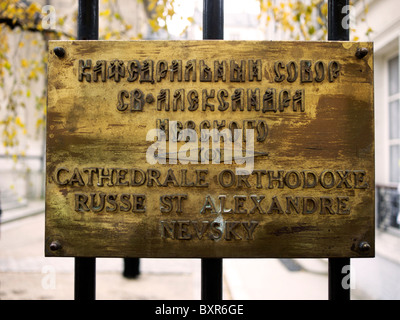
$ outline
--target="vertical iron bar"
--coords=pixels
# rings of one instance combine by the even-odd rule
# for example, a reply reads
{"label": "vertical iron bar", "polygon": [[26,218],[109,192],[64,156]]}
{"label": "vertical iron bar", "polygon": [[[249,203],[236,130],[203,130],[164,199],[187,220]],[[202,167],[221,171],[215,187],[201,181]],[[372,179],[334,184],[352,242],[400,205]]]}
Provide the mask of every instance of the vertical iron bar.
{"label": "vertical iron bar", "polygon": [[[349,20],[349,0],[328,0],[328,40],[349,41],[349,29],[350,31]],[[345,275],[345,270],[350,271],[350,258],[329,258],[328,287],[328,294],[329,300],[350,300],[350,287],[347,282],[345,287],[343,282]],[[343,269],[346,267],[347,265],[347,269]]]}
{"label": "vertical iron bar", "polygon": [[[201,296],[202,300],[222,300],[223,294],[223,262],[222,258],[203,258],[201,261]],[[203,39],[217,39],[222,40],[223,38],[224,20],[223,15],[224,13],[223,8],[224,0],[203,0]]]}
{"label": "vertical iron bar", "polygon": [[350,300],[350,285],[348,281],[344,281],[346,276],[349,276],[350,268],[349,270],[350,264],[350,258],[330,258],[329,261],[328,284],[329,292],[328,296],[329,300]]}
{"label": "vertical iron bar", "polygon": [[74,295],[75,300],[95,300],[96,282],[96,258],[76,257],[75,260],[75,297]]}
{"label": "vertical iron bar", "polygon": [[201,261],[201,296],[202,300],[222,300],[223,294],[223,258],[203,258]]}
{"label": "vertical iron bar", "polygon": [[[75,257],[75,300],[95,300],[96,282],[96,258],[82,257]],[[78,40],[98,40],[98,23],[99,13],[98,15],[99,7],[98,0],[79,0],[78,15]]]}
{"label": "vertical iron bar", "polygon": [[126,278],[134,279],[138,277],[140,274],[140,259],[138,258],[124,258],[124,265],[123,276]]}
{"label": "vertical iron bar", "polygon": [[347,41],[349,40],[349,17],[350,19],[349,10],[349,0],[328,0],[328,40],[332,40]]}
{"label": "vertical iron bar", "polygon": [[99,0],[79,0],[78,17],[78,40],[98,40],[99,12]]}
{"label": "vertical iron bar", "polygon": [[224,14],[223,5],[224,4],[223,0],[203,0],[203,39],[218,39],[223,40],[224,19],[223,14]]}

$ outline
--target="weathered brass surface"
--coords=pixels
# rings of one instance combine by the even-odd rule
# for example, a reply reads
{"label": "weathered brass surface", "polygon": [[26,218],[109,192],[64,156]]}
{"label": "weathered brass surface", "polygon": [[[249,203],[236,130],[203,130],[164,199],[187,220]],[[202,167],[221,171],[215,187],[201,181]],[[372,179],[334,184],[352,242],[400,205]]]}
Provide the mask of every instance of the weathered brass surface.
{"label": "weathered brass surface", "polygon": [[[145,257],[369,257],[374,255],[374,129],[373,106],[373,48],[371,43],[337,42],[170,41],[51,41],[49,45],[46,204],[46,236],[45,251],[47,256]],[[203,164],[199,155],[205,156],[200,129],[218,130],[253,129],[254,139],[240,131],[234,143],[245,157],[225,158],[231,149],[221,150],[219,164],[216,157]],[[145,154],[157,142],[150,129],[167,129],[166,150],[158,149],[158,162],[152,164]],[[191,145],[185,139],[175,143],[173,125],[175,120],[177,130],[192,129],[196,134]],[[368,54],[362,58],[355,56],[358,48],[367,48]],[[64,56],[55,55],[56,47],[64,48]],[[249,174],[240,176],[235,170],[244,168]],[[251,145],[254,141],[254,152],[245,152]],[[213,146],[209,141],[209,155]]]}

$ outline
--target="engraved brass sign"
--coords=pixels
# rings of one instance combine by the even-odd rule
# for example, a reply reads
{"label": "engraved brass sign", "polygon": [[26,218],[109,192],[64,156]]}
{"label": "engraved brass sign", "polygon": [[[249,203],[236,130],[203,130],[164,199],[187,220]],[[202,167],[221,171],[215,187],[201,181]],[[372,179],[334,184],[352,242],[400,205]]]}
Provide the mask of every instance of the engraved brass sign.
{"label": "engraved brass sign", "polygon": [[177,41],[50,41],[49,46],[45,252],[47,256],[127,257],[368,257],[374,256],[374,161],[373,48],[371,43],[341,42]]}

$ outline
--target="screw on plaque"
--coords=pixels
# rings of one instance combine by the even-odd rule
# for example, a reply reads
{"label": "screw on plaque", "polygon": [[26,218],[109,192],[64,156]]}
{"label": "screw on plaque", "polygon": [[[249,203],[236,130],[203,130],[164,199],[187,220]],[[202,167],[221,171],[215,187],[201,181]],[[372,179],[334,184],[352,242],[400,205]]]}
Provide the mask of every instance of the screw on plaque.
{"label": "screw on plaque", "polygon": [[65,49],[61,47],[55,47],[53,50],[56,56],[60,58],[64,57],[65,55]]}
{"label": "screw on plaque", "polygon": [[368,252],[371,248],[370,244],[368,242],[364,241],[362,241],[359,245],[359,247],[360,251],[364,252]]}
{"label": "screw on plaque", "polygon": [[364,57],[368,54],[368,49],[364,47],[362,48],[357,48],[356,53],[357,54],[355,54],[358,59],[362,59]]}
{"label": "screw on plaque", "polygon": [[50,250],[54,251],[58,250],[62,248],[61,243],[59,241],[55,240],[56,241],[52,241],[50,245]]}

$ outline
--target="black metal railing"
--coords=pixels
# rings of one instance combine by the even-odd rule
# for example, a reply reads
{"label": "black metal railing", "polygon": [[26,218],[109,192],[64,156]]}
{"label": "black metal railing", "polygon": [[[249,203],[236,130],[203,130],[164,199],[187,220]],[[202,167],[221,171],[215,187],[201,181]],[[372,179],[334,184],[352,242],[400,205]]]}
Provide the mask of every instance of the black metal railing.
{"label": "black metal railing", "polygon": [[[96,265],[96,258],[88,257],[75,257],[75,300],[95,300],[96,277],[95,275]],[[223,258],[218,258],[212,259],[202,259],[202,300],[218,300],[222,299],[222,269]],[[78,40],[98,40],[98,0],[79,0],[78,25]],[[203,27],[204,32],[203,39],[223,39],[223,0],[204,0]],[[343,18],[347,13],[343,12],[343,8],[349,6],[349,0],[328,0],[328,40],[332,41],[336,40],[349,41],[349,30],[342,25]],[[350,258],[329,258],[329,300],[350,300],[350,289],[342,286],[343,273],[342,272],[343,268],[350,265]]]}
{"label": "black metal railing", "polygon": [[400,231],[400,216],[399,212],[400,208],[400,192],[399,188],[393,186],[377,185],[376,188],[376,202],[377,228],[385,231],[391,228],[396,229]]}

